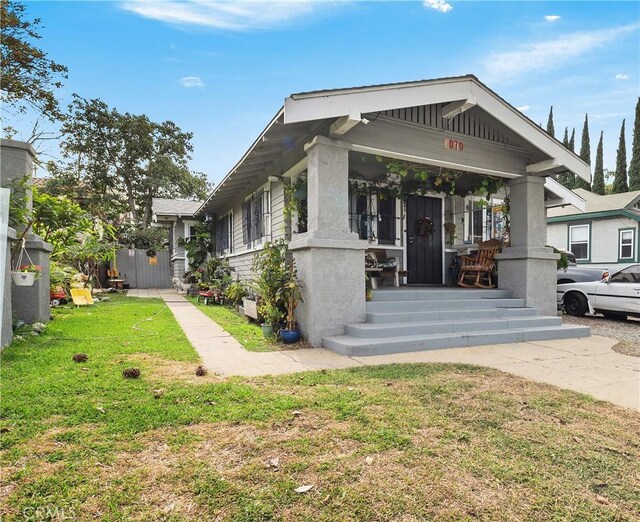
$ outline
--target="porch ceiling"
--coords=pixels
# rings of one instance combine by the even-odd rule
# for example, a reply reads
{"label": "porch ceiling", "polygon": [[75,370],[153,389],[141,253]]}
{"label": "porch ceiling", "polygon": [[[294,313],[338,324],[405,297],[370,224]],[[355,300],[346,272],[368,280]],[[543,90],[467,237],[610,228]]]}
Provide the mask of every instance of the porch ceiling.
{"label": "porch ceiling", "polygon": [[[355,143],[359,135],[368,138],[366,127],[380,129],[384,123],[387,127],[395,122],[401,128],[422,127],[425,136],[430,132],[446,132],[448,136],[458,134],[470,142],[470,150],[475,141],[489,143],[504,156],[512,155],[512,160],[505,163],[502,170],[480,163],[482,154],[476,153],[473,161],[479,161],[476,169],[467,164],[458,165],[437,157],[414,157],[415,161],[456,168],[478,173],[511,177],[527,174],[549,176],[568,170],[585,179],[590,180],[590,168],[579,157],[471,75],[461,77],[294,94],[285,100],[285,105],[274,117],[235,166],[215,188],[199,209],[198,214],[223,212],[241,197],[266,182],[269,176],[280,176],[305,158],[304,145],[316,135],[325,135]],[[353,149],[374,154],[387,151],[369,150],[356,142]],[[413,111],[424,114],[425,121],[415,120]],[[523,161],[514,161],[516,154],[525,159],[526,169],[522,168]],[[489,129],[485,136],[481,136],[480,124]],[[427,111],[432,119],[426,122]],[[408,118],[405,111],[412,111]],[[375,125],[363,125],[371,121]]]}

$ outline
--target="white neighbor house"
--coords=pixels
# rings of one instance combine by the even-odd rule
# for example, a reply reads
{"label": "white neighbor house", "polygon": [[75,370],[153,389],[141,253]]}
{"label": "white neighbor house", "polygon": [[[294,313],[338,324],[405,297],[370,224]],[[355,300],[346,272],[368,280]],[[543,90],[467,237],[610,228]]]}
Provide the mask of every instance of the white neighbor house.
{"label": "white neighbor house", "polygon": [[596,268],[607,268],[612,271],[632,263],[640,261],[640,250],[638,242],[640,231],[640,191],[606,195],[598,195],[583,189],[578,189],[574,192],[585,201],[585,209],[579,209],[572,205],[549,209],[547,215],[547,244],[555,247],[573,252],[578,264],[590,265]]}
{"label": "white neighbor house", "polygon": [[193,227],[200,222],[194,215],[203,202],[177,199],[153,198],[152,203],[152,220],[153,226],[160,226],[168,229],[169,249],[171,268],[171,277],[182,278],[188,268],[184,246],[179,245],[181,239],[187,239],[193,235]]}
{"label": "white neighbor house", "polygon": [[[305,338],[312,344],[352,353],[378,346],[378,353],[517,340],[588,335],[588,330],[562,325],[544,328],[556,321],[556,256],[545,244],[545,201],[565,205],[576,199],[548,177],[567,170],[588,181],[590,174],[589,165],[470,74],[460,77],[293,94],[197,211],[198,215],[215,221],[217,253],[226,257],[240,278],[249,278],[252,255],[268,241],[285,238],[296,261],[303,288],[303,302],[298,305],[297,318]],[[448,259],[478,241],[503,233],[500,197],[489,209],[470,196],[450,196],[436,189],[399,198],[359,197],[353,190],[353,180],[372,182],[385,178],[387,169],[384,157],[461,173],[459,189],[485,175],[506,179],[510,200],[510,243],[498,256],[499,290],[471,290],[441,289],[447,280]],[[456,299],[464,295],[506,297],[504,305],[512,304],[549,316],[535,329],[520,329],[517,337],[502,315],[504,329],[476,323],[470,336],[434,339],[434,333],[452,325],[430,322],[438,312],[413,313],[436,305],[446,310],[453,292]],[[368,324],[374,311],[388,309],[412,313],[420,336],[409,339],[405,333],[377,345],[364,338],[343,349],[339,347],[358,326],[376,328]],[[407,273],[405,287],[380,289],[370,304],[365,302],[365,249],[384,248]],[[303,195],[296,196],[306,211],[306,219],[287,215],[287,184],[297,188],[300,177],[306,178]],[[434,230],[427,240],[416,236],[417,224],[429,218]],[[447,244],[446,222],[457,224],[454,244]],[[402,326],[389,324],[390,329],[402,330]],[[396,321],[410,320],[401,313]],[[488,317],[475,309],[476,317]]]}

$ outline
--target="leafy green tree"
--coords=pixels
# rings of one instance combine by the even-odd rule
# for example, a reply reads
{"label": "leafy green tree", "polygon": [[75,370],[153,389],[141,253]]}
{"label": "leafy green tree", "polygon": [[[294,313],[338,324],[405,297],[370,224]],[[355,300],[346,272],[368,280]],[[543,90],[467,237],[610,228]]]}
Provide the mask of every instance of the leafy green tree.
{"label": "leafy green tree", "polygon": [[5,109],[12,108],[24,114],[29,106],[52,121],[62,117],[55,91],[63,86],[61,80],[67,77],[67,68],[49,59],[46,53],[36,46],[35,42],[41,38],[39,31],[42,22],[38,19],[30,21],[26,18],[25,5],[9,0],[0,0],[0,19],[2,30],[2,37],[0,41],[0,67],[2,71],[0,83],[1,98]]}
{"label": "leafy green tree", "polygon": [[[580,157],[589,165],[591,165],[590,146],[590,141],[588,123],[588,116],[589,115],[585,114],[585,119],[582,133],[580,153]],[[578,176],[575,176],[575,188],[581,188],[590,191],[591,189],[591,184]]]}
{"label": "leafy green tree", "polygon": [[618,149],[617,150],[616,167],[615,176],[612,189],[613,193],[621,193],[628,192],[627,175],[626,149],[625,136],[625,120],[623,120],[621,130]]}
{"label": "leafy green tree", "polygon": [[93,222],[87,214],[75,203],[63,196],[55,197],[42,192],[34,186],[33,191],[33,221],[32,230],[53,246],[53,258],[61,258],[70,246],[76,242],[80,234],[86,233],[93,229]]}
{"label": "leafy green tree", "polygon": [[603,133],[601,130],[601,133],[596,153],[595,167],[593,177],[593,182],[592,191],[597,194],[604,195],[605,193],[605,180],[603,164]]}
{"label": "leafy green tree", "polygon": [[631,161],[629,167],[629,191],[635,191],[640,190],[640,99],[639,97],[636,106],[634,125],[633,136]]}
{"label": "leafy green tree", "polygon": [[550,108],[547,125],[547,131],[551,136],[555,137],[555,132],[553,118],[553,106],[550,107]]}
{"label": "leafy green tree", "polygon": [[62,152],[69,165],[63,171],[73,171],[79,183],[89,186],[94,193],[117,199],[126,205],[131,221],[146,227],[150,223],[152,197],[164,197],[203,198],[210,188],[204,175],[190,172],[186,166],[192,150],[192,134],[181,130],[176,124],[170,121],[154,123],[145,115],[122,114],[99,99],[85,100],[76,95],[69,107],[69,114],[62,128],[63,138],[61,145]]}

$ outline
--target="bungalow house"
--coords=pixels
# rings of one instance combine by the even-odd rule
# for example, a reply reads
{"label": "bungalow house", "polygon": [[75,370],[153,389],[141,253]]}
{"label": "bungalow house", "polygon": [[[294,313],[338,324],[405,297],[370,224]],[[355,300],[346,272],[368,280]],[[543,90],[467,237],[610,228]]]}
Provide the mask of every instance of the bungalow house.
{"label": "bungalow house", "polygon": [[[488,343],[589,335],[589,328],[561,325],[556,314],[556,256],[545,244],[545,204],[567,204],[576,198],[549,178],[565,170],[589,180],[589,165],[470,74],[460,77],[293,94],[196,212],[215,222],[217,253],[227,258],[239,276],[250,280],[252,254],[270,240],[287,239],[304,286],[296,317],[308,342],[350,354],[368,354]],[[499,290],[445,289],[450,261],[476,243],[492,237],[511,240],[498,256]],[[373,247],[385,250],[386,256],[396,258],[405,286],[380,288],[371,303],[365,301],[365,251]]]}
{"label": "bungalow house", "polygon": [[606,195],[600,195],[578,188],[575,193],[586,202],[583,209],[571,205],[549,209],[547,216],[547,244],[573,252],[578,263],[611,270],[623,267],[631,263],[640,262],[640,248],[638,244],[640,229],[640,191]]}
{"label": "bungalow house", "polygon": [[188,264],[184,247],[180,243],[180,239],[187,239],[194,234],[194,228],[200,221],[193,216],[201,205],[202,201],[196,201],[177,199],[153,198],[152,203],[152,220],[153,226],[161,226],[168,229],[170,265],[171,277],[182,278],[188,269]]}

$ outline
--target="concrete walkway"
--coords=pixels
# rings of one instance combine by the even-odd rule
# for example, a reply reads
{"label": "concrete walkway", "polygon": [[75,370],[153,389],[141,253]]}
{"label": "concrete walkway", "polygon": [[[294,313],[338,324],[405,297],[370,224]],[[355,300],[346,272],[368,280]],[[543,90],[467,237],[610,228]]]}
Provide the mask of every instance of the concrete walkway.
{"label": "concrete walkway", "polygon": [[247,352],[237,341],[190,302],[172,290],[130,290],[128,296],[163,298],[199,354],[203,363],[209,370],[222,375],[254,376],[284,374],[311,370],[348,368],[357,366],[399,363],[445,362],[474,364],[494,368],[533,380],[589,394],[598,398],[640,411],[640,359],[612,352],[611,348],[617,341],[609,338],[596,336],[579,339],[568,339],[433,350],[388,355],[347,357],[322,348],[261,353]]}

